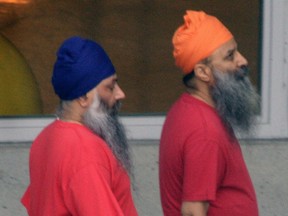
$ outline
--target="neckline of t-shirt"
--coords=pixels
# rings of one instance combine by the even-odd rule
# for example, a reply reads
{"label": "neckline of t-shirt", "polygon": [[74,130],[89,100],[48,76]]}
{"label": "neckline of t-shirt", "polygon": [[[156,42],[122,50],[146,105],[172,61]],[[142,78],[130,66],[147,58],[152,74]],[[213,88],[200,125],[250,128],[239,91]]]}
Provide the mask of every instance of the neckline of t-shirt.
{"label": "neckline of t-shirt", "polygon": [[86,126],[80,123],[73,121],[65,121],[59,118],[58,117],[55,121],[59,123],[57,124],[66,125],[74,125],[78,127],[82,127],[86,128]]}
{"label": "neckline of t-shirt", "polygon": [[203,101],[197,98],[192,95],[188,94],[190,93],[185,92],[185,94],[184,92],[182,96],[184,99],[185,101],[186,99],[194,102],[211,110],[217,113],[216,109]]}

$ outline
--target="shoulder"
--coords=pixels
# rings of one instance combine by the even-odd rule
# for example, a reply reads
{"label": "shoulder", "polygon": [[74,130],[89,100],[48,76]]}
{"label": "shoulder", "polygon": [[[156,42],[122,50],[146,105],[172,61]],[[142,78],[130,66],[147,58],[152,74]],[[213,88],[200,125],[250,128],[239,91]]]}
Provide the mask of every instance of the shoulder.
{"label": "shoulder", "polygon": [[188,133],[193,133],[194,130],[201,130],[206,133],[208,133],[210,129],[217,128],[221,122],[219,117],[214,108],[211,107],[205,103],[193,97],[186,93],[184,93],[172,106],[167,114],[164,126],[168,128],[172,127],[172,130],[183,133],[184,130]]}
{"label": "shoulder", "polygon": [[66,158],[70,158],[70,161],[76,161],[77,159],[83,163],[82,161],[89,161],[105,163],[105,161],[113,159],[113,155],[110,149],[104,140],[85,126],[79,124],[63,122],[58,120],[56,120],[43,130],[37,138],[33,144],[39,146],[45,146],[49,147],[53,151],[58,154],[62,154]]}
{"label": "shoulder", "polygon": [[40,138],[45,136],[49,136],[51,141],[56,140],[62,140],[63,142],[64,143],[77,142],[81,141],[82,142],[96,141],[100,143],[104,142],[101,138],[90,130],[90,129],[83,125],[75,123],[65,122],[58,120],[56,120],[53,122],[44,129],[37,138]]}
{"label": "shoulder", "polygon": [[177,144],[180,146],[187,145],[184,143],[189,143],[189,145],[194,143],[198,143],[202,145],[214,145],[216,146],[224,144],[227,137],[227,131],[215,109],[201,101],[187,94],[183,94],[173,105],[167,115],[162,131],[161,139],[161,143],[169,144],[173,146]]}

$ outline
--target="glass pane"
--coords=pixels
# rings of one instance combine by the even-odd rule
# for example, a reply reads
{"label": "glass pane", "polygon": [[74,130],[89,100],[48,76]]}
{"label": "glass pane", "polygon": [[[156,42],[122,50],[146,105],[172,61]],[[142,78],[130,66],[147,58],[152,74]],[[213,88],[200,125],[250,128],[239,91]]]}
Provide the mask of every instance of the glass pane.
{"label": "glass pane", "polygon": [[[258,74],[260,62],[259,52],[261,43],[260,37],[261,9],[261,0],[234,0],[212,1],[195,0],[191,1],[159,0],[140,1],[134,0],[123,1],[119,0],[100,1],[92,0],[83,1],[79,0],[26,0],[18,1],[9,0],[0,2],[0,11],[1,55],[6,55],[6,65],[17,65],[12,68],[6,68],[0,67],[0,80],[8,85],[1,85],[0,102],[4,108],[0,110],[0,115],[29,115],[52,114],[59,101],[55,95],[50,82],[56,51],[63,40],[72,35],[87,37],[99,42],[109,54],[117,70],[120,86],[124,89],[126,96],[122,111],[126,113],[138,114],[165,113],[183,90],[181,81],[182,75],[174,65],[171,40],[173,34],[177,27],[183,23],[183,16],[186,9],[203,10],[210,14],[217,16],[233,33],[238,43],[239,49],[250,62],[251,76],[254,84],[260,88]],[[7,82],[10,78],[19,81],[30,79],[21,84],[11,81]],[[16,53],[17,58],[7,56],[10,51]],[[16,106],[28,108],[20,111]],[[4,52],[3,46],[9,49]],[[33,107],[27,107],[24,102]]]}

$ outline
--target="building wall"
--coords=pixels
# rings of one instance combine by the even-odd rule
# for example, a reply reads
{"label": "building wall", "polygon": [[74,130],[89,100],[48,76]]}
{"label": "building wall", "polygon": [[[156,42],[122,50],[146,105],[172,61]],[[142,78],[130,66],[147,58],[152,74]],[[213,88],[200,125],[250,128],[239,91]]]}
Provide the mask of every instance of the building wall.
{"label": "building wall", "polygon": [[[183,23],[183,15],[187,9],[202,10],[217,17],[231,30],[239,44],[239,49],[249,60],[251,68],[251,76],[254,84],[258,86],[259,68],[260,61],[259,52],[261,42],[259,38],[261,30],[261,7],[260,0],[244,0],[204,1],[200,0],[186,1],[165,0],[145,1],[130,0],[126,1],[113,0],[107,1],[97,1],[63,0],[59,1],[47,0],[27,0],[28,4],[8,4],[0,3],[2,7],[2,14],[0,10],[0,32],[13,43],[26,60],[34,75],[39,88],[44,115],[53,113],[58,102],[51,85],[50,81],[57,48],[64,39],[73,35],[78,35],[96,40],[103,45],[115,65],[119,78],[119,82],[126,93],[126,99],[123,104],[123,113],[135,114],[152,113],[165,113],[183,90],[181,80],[183,75],[174,65],[171,40],[173,34],[177,27]],[[2,105],[15,106],[13,104],[4,99]],[[13,80],[22,79],[16,73]],[[16,87],[12,83],[9,91]],[[0,115],[9,114],[9,108],[6,113],[0,113]],[[37,115],[41,114],[38,110]]]}
{"label": "building wall", "polygon": [[[260,82],[262,99],[261,102],[261,109],[255,133],[249,138],[273,139],[288,138],[288,65],[287,61],[288,57],[288,39],[287,35],[288,29],[288,22],[287,18],[288,4],[287,0],[265,0],[260,2],[263,6],[262,15],[263,13],[261,48],[261,79],[257,81]],[[66,9],[67,3],[68,2],[64,1],[58,4],[58,10],[54,10],[54,6],[49,4],[48,0],[34,1],[37,3],[27,9],[16,15],[21,18],[21,25],[11,18],[7,25],[2,25],[2,33],[9,34],[10,38],[24,55],[28,62],[33,62],[33,58],[38,63],[32,66],[33,71],[40,71],[40,79],[47,90],[41,92],[43,98],[52,98],[48,104],[44,104],[47,113],[53,112],[54,107],[58,102],[54,94],[47,76],[51,76],[52,63],[49,59],[55,58],[52,50],[56,51],[58,45],[65,36],[73,34],[80,29],[87,35],[86,19],[82,20],[84,22],[76,22],[77,15],[83,6],[87,9],[85,4],[78,7],[76,0],[70,2],[77,10],[73,13]],[[0,141],[4,142],[31,141],[46,124],[54,119],[50,116],[30,116],[20,117],[16,116],[11,118],[0,118]],[[147,112],[151,109],[143,106],[146,111],[143,115],[128,115],[123,116],[123,120],[129,131],[129,138],[134,139],[159,139],[163,122],[165,118],[165,113],[160,114],[156,109],[156,113]],[[165,86],[158,95],[153,90],[153,94],[146,94],[154,101],[150,104],[162,104],[161,110],[166,110],[171,104],[175,97],[177,97],[182,87],[175,87],[171,84]],[[124,104],[124,112],[129,113],[130,104],[136,104],[143,99],[135,96],[130,98],[129,93],[128,98]],[[73,28],[65,25],[59,25],[54,23],[54,19],[52,15],[58,19],[66,22],[75,24]],[[179,73],[172,72],[174,77],[163,80],[166,83],[177,83],[174,81],[181,77]],[[137,84],[142,81],[126,84],[127,89],[138,91]],[[107,44],[113,45],[112,35],[107,33],[104,36],[109,39]],[[174,10],[179,10],[180,5],[171,0]],[[124,76],[126,81],[137,80],[134,76]],[[34,30],[43,28],[50,29],[52,31],[43,32]],[[161,99],[157,96],[165,94],[166,90],[170,99],[163,97]],[[37,11],[38,6],[43,9],[29,18],[33,11]],[[15,29],[16,27],[22,30],[23,34],[19,35]],[[28,29],[31,19],[33,19],[33,25]],[[57,40],[49,40],[56,35],[58,35]],[[121,16],[115,16],[125,24]],[[104,26],[106,28],[117,28],[114,26]],[[34,46],[34,52],[27,51]],[[116,56],[126,55],[128,53],[124,52]],[[96,22],[92,22],[94,27],[98,26]],[[120,84],[125,86],[120,77]],[[1,101],[1,105],[5,105],[5,101]],[[64,13],[64,18],[59,15]],[[188,4],[192,2],[182,1]],[[119,7],[119,3],[113,6]],[[94,37],[99,36],[95,32]],[[117,46],[121,47],[120,41]],[[226,14],[229,10],[222,12]],[[40,48],[41,44],[46,46]],[[249,16],[252,20],[255,17]],[[40,20],[45,20],[44,24]],[[94,16],[93,13],[88,16]],[[136,95],[139,93],[131,93]]]}

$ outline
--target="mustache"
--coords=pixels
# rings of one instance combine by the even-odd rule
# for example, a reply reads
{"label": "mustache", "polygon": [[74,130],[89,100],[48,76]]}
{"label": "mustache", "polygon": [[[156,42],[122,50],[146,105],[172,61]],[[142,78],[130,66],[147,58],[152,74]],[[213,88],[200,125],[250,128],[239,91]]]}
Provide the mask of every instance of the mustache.
{"label": "mustache", "polygon": [[248,67],[249,66],[244,65],[242,66],[238,69],[232,72],[234,75],[235,73],[235,79],[238,80],[242,80],[246,77],[247,77],[250,71]]}
{"label": "mustache", "polygon": [[116,101],[114,105],[111,107],[109,107],[108,103],[107,103],[101,99],[99,101],[99,106],[97,103],[97,110],[103,113],[109,114],[109,115],[114,117],[118,115],[122,106],[122,102],[120,101]]}

